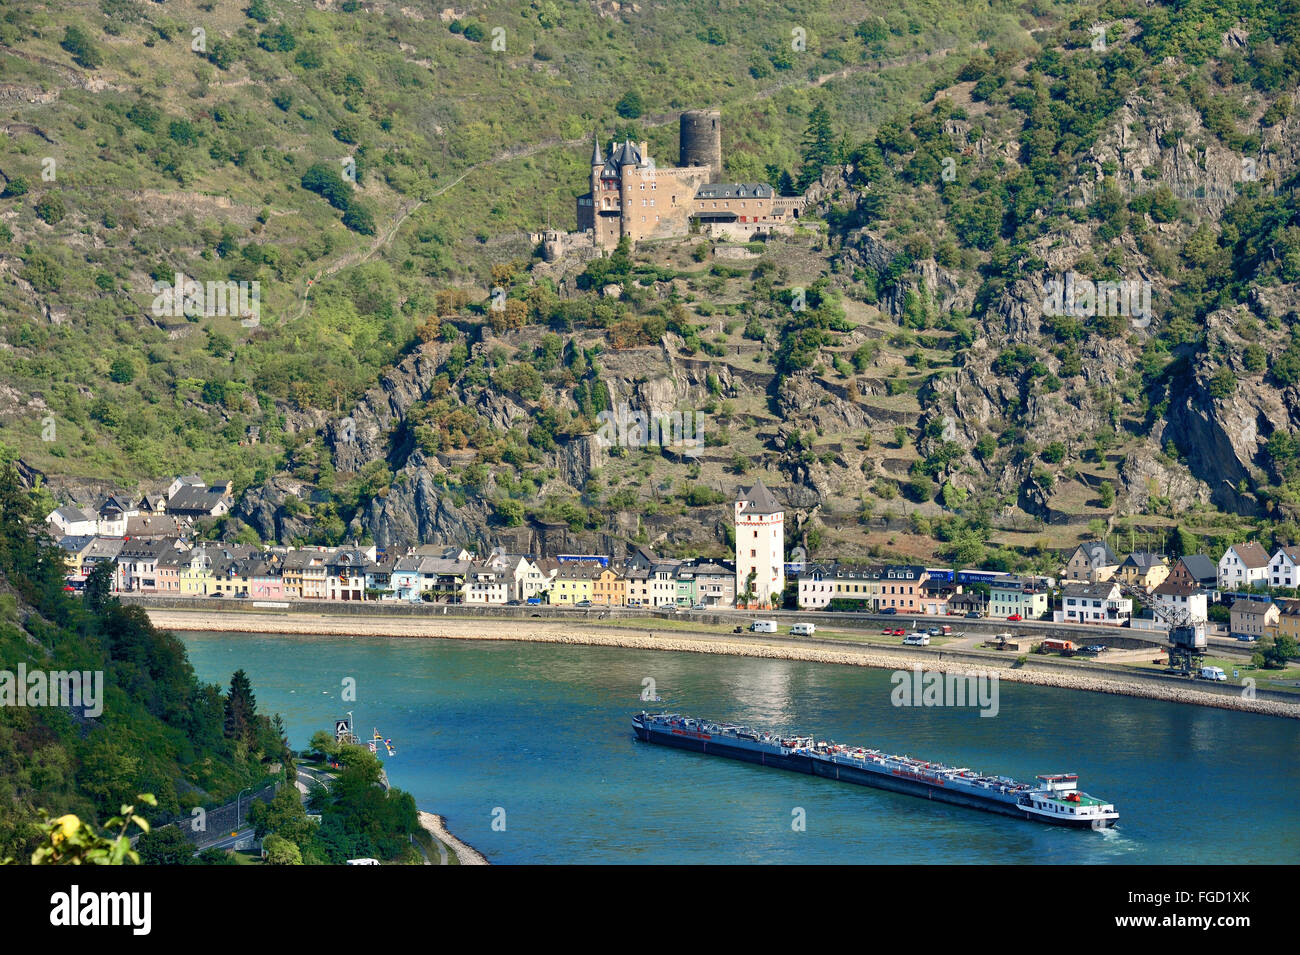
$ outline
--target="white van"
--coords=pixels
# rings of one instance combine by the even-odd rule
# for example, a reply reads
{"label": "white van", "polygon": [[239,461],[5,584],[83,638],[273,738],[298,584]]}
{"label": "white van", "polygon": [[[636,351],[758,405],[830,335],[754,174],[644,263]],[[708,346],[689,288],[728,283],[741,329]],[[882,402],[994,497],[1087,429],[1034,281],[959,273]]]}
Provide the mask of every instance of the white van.
{"label": "white van", "polygon": [[790,636],[814,636],[816,628],[814,624],[810,623],[799,623],[791,626],[790,631]]}
{"label": "white van", "polygon": [[751,632],[766,633],[777,633],[777,625],[776,621],[770,620],[756,620],[751,623],[749,628]]}
{"label": "white van", "polygon": [[1226,681],[1227,678],[1225,672],[1222,668],[1215,666],[1203,666],[1200,671],[1200,675],[1202,679],[1217,681]]}
{"label": "white van", "polygon": [[930,638],[928,634],[924,633],[914,633],[906,636],[903,641],[903,645],[922,646],[928,646],[930,643]]}

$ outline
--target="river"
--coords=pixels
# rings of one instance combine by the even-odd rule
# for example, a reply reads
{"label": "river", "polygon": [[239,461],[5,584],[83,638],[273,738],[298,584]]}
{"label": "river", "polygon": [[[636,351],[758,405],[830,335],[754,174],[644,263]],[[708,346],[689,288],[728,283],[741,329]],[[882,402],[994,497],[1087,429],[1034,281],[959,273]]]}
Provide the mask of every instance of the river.
{"label": "river", "polygon": [[[226,686],[234,669],[249,672],[260,712],[280,712],[296,749],[349,710],[363,739],[375,728],[395,742],[397,757],[383,757],[391,783],[412,793],[421,808],[444,815],[451,831],[496,863],[1161,863],[1300,863],[1300,827],[1295,826],[1300,767],[1300,721],[1137,698],[1001,683],[996,718],[981,717],[975,707],[893,707],[890,672],[830,664],[555,644],[212,633],[182,633],[199,678]],[[767,729],[792,730],[1027,780],[1042,772],[1078,772],[1082,789],[1116,804],[1120,825],[1108,832],[1067,830],[906,796],[635,742],[629,726],[647,679],[675,711]],[[347,679],[355,680],[355,702],[342,700]]]}

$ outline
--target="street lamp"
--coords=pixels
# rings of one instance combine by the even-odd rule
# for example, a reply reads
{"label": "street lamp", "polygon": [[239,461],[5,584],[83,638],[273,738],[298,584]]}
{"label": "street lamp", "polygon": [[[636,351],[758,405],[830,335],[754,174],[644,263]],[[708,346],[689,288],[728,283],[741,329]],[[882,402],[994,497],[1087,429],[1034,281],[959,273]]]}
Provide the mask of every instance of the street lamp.
{"label": "street lamp", "polygon": [[240,821],[241,812],[240,811],[240,800],[244,791],[251,791],[251,787],[247,787],[240,790],[237,796],[237,820],[236,818],[237,828]]}

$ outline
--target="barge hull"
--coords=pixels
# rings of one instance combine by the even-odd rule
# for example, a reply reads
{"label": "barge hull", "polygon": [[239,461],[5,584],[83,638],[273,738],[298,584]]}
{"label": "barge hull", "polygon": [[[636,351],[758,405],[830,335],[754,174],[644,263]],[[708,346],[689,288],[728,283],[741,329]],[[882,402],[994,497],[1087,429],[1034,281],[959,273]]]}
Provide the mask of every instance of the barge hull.
{"label": "barge hull", "polygon": [[731,745],[715,737],[705,738],[690,734],[671,734],[635,727],[639,739],[705,754],[722,756],[759,765],[769,766],[933,800],[1020,817],[1026,814],[1014,803],[1005,803],[949,790],[920,781],[813,759],[805,755],[784,755],[758,752]]}
{"label": "barge hull", "polygon": [[814,774],[813,761],[809,756],[797,754],[785,755],[751,750],[731,745],[716,737],[704,738],[694,735],[664,733],[634,726],[638,739],[709,755],[719,755],[759,765],[776,767],[807,774]]}
{"label": "barge hull", "polygon": [[822,777],[962,806],[995,812],[1016,817],[1024,815],[1023,811],[1013,802],[1006,802],[948,789],[922,781],[840,764],[814,761],[814,774]]}

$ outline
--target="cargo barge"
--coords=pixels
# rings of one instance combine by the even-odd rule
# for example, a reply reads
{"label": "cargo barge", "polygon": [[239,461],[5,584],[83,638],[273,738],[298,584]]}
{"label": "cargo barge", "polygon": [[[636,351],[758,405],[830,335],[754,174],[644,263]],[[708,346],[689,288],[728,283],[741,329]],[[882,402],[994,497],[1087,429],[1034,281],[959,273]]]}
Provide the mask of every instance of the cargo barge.
{"label": "cargo barge", "polygon": [[782,736],[736,724],[720,723],[667,713],[651,714],[644,711],[632,717],[633,731],[640,740],[902,793],[1059,826],[1100,829],[1114,826],[1119,816],[1112,804],[1078,791],[1078,776],[1070,773],[1039,775],[1033,785],[1003,776],[987,776],[974,771],[858,747],[819,741],[810,736]]}

